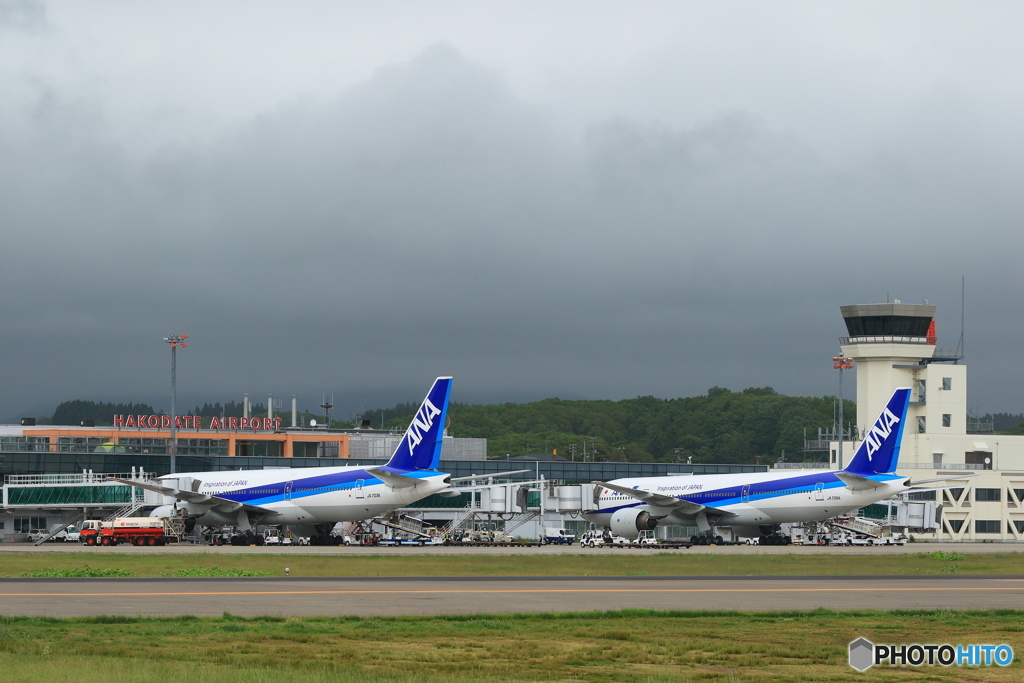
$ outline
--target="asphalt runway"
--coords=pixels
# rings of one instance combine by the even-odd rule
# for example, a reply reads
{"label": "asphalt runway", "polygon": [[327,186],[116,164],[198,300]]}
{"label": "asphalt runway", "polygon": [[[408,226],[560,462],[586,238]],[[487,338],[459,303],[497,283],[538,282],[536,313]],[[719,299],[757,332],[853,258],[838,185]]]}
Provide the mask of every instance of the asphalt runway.
{"label": "asphalt runway", "polygon": [[174,616],[179,615],[218,616],[225,612],[241,616],[375,616],[534,612],[567,612],[637,608],[676,610],[726,610],[759,611],[830,609],[1024,609],[1024,576],[860,576],[850,577],[407,577],[224,579],[0,579],[0,614],[59,617],[114,615]]}

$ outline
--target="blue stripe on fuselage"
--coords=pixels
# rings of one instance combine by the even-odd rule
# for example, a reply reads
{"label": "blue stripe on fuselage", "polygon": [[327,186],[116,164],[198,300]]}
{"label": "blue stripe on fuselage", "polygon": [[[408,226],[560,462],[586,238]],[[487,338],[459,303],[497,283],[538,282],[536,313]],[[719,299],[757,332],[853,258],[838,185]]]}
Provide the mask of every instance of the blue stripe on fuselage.
{"label": "blue stripe on fuselage", "polygon": [[[287,500],[294,500],[342,490],[356,490],[358,480],[362,480],[364,488],[385,483],[364,470],[359,469],[298,479],[270,482],[221,493],[211,494],[224,499],[259,506],[279,502],[286,500],[284,489],[287,482],[292,482],[292,487]],[[380,469],[415,478],[428,478],[442,473],[426,470],[414,470],[410,471],[388,466],[379,466]]]}
{"label": "blue stripe on fuselage", "polygon": [[[718,508],[743,503],[749,503],[787,496],[814,492],[817,484],[821,483],[824,490],[844,487],[847,484],[835,476],[835,471],[820,474],[806,475],[789,478],[735,485],[672,497],[712,508]],[[649,504],[633,498],[630,502],[616,507],[603,507],[595,512],[605,513]],[[905,478],[894,474],[885,473],[865,477],[877,481],[886,481]],[[747,501],[742,500],[742,489],[749,486]]]}

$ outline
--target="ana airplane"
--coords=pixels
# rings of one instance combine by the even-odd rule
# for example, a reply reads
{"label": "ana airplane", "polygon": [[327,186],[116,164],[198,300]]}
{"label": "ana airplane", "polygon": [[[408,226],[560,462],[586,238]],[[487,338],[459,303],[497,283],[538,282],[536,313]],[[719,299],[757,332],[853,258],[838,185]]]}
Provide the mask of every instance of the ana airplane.
{"label": "ana airplane", "polygon": [[842,470],[826,471],[631,478],[595,483],[596,511],[583,513],[587,520],[610,528],[617,535],[635,539],[641,531],[654,529],[658,524],[696,526],[702,534],[695,539],[698,543],[713,538],[714,527],[730,527],[737,536],[760,537],[762,543],[773,544],[785,542],[779,531],[781,523],[822,521],[928,483],[947,479],[928,480],[916,482],[895,473],[911,390],[900,388],[895,391],[859,447],[849,466]]}
{"label": "ana airplane", "polygon": [[[124,479],[118,481],[173,497],[178,502],[157,508],[151,514],[159,517],[170,516],[175,508],[185,513],[189,521],[188,527],[232,525],[248,535],[255,524],[299,525],[298,533],[325,538],[336,523],[369,519],[449,488],[453,480],[450,475],[436,471],[441,455],[452,377],[438,377],[417,411],[388,464],[377,467],[319,467],[292,469],[200,472],[168,475],[146,483]],[[478,478],[466,476],[455,481]]]}

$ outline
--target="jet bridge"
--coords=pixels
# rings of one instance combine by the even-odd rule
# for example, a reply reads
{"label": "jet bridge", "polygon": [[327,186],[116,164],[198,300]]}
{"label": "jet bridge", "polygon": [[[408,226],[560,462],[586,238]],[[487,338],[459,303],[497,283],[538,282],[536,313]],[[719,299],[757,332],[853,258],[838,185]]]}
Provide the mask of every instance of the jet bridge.
{"label": "jet bridge", "polygon": [[535,512],[581,513],[594,510],[598,508],[594,501],[596,485],[591,483],[568,485],[559,485],[542,477],[536,480],[501,483],[490,482],[463,487],[453,487],[452,491],[474,494],[471,506],[477,512],[502,515]]}
{"label": "jet bridge", "polygon": [[[495,482],[493,478],[480,482],[454,487],[445,493],[445,497],[454,497],[461,494],[469,499],[465,506],[460,508],[445,508],[445,513],[455,512],[443,527],[443,532],[449,534],[460,528],[476,528],[482,523],[492,523],[498,520],[503,521],[506,533],[530,522],[543,523],[546,514],[568,514],[573,516],[597,509],[595,502],[595,484],[589,483],[566,485],[549,480],[542,476],[534,480],[504,481]],[[424,514],[433,509],[429,500],[410,505],[407,509],[420,511]]]}

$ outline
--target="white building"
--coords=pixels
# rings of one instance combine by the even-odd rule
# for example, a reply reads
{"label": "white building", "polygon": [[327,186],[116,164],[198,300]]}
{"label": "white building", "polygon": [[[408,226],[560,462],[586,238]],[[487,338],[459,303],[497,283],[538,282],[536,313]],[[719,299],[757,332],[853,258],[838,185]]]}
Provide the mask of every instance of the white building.
{"label": "white building", "polygon": [[[863,433],[897,387],[914,388],[901,448],[898,472],[917,480],[975,473],[968,486],[925,494],[913,494],[918,501],[934,495],[941,516],[939,529],[934,532],[934,541],[1024,541],[1024,436],[997,435],[980,425],[967,423],[967,368],[960,352],[937,349],[934,319],[935,306],[895,303],[841,306],[849,337],[840,338],[842,353],[856,362],[858,433]],[[844,444],[842,466],[848,463],[860,442]],[[831,443],[832,464],[840,467],[837,441]]]}

